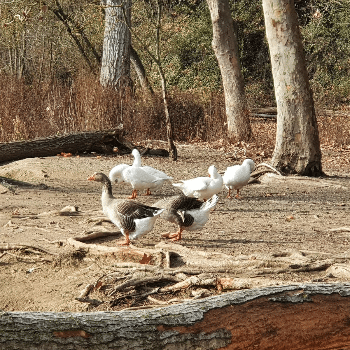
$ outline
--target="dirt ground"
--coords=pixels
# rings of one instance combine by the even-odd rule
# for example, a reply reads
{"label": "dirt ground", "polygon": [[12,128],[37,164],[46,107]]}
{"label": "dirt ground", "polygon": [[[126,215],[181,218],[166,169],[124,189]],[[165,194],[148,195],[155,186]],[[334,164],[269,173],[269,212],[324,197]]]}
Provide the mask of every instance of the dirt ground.
{"label": "dirt ground", "polygon": [[[229,282],[228,291],[259,286],[291,284],[305,282],[348,282],[350,275],[350,227],[349,221],[350,169],[343,160],[347,154],[323,150],[323,164],[326,177],[316,179],[297,177],[282,177],[271,173],[260,176],[257,182],[249,185],[241,191],[242,199],[227,199],[225,190],[219,194],[220,199],[204,229],[199,232],[184,232],[182,241],[174,243],[160,237],[160,232],[175,231],[175,226],[158,218],[153,231],[133,243],[133,248],[184,251],[194,256],[212,257],[216,264],[208,265],[208,271],[216,276],[226,277]],[[93,284],[114,273],[114,282],[127,276],[113,254],[92,254],[79,251],[66,242],[68,238],[80,236],[99,230],[118,231],[111,223],[94,220],[102,217],[100,198],[101,184],[87,181],[87,177],[97,171],[107,173],[118,163],[132,163],[132,156],[107,156],[90,154],[70,157],[56,157],[25,159],[0,166],[0,175],[34,184],[45,184],[37,187],[0,187],[0,309],[8,311],[59,311],[118,310],[126,307],[149,304],[150,300],[137,303],[118,293],[120,302],[112,304],[102,289],[94,291],[90,296],[100,301],[98,306],[76,300],[87,285]],[[199,176],[206,176],[208,167],[213,163],[222,174],[227,166],[240,163],[245,157],[235,149],[205,144],[178,144],[179,160],[175,163],[170,159],[143,156],[143,165],[150,165],[165,172],[176,181]],[[139,196],[137,200],[151,204],[164,197],[180,193],[170,184],[166,184],[161,191],[149,196]],[[115,197],[125,198],[131,194],[131,187],[125,183],[113,187]],[[94,244],[115,247],[115,242],[121,237],[108,237],[93,241]],[[193,295],[188,291],[161,296],[162,301],[175,297],[191,299]],[[78,210],[65,216],[58,212],[66,206],[73,206]],[[256,164],[269,161],[250,153]],[[217,293],[217,288],[208,288],[206,295]],[[165,144],[152,145],[165,148]],[[229,265],[220,262],[230,261]]]}

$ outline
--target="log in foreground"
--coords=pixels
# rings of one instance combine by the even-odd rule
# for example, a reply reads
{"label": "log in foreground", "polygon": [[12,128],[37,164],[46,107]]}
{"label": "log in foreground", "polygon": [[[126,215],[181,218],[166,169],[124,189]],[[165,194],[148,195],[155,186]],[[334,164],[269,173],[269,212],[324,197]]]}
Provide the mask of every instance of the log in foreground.
{"label": "log in foreground", "polygon": [[301,284],[295,285],[251,289],[228,293],[176,305],[145,310],[112,312],[79,313],[27,312],[4,312],[0,314],[0,349],[143,349],[261,349],[339,349],[350,347],[350,284]]}

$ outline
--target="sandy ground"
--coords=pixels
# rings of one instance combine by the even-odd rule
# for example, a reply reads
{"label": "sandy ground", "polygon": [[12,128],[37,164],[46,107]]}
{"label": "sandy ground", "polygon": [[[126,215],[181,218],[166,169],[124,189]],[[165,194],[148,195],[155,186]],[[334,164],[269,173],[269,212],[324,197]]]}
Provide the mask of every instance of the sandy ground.
{"label": "sandy ground", "polygon": [[[205,228],[199,232],[185,232],[181,241],[171,244],[159,235],[163,232],[176,230],[175,226],[159,219],[156,223],[154,230],[133,243],[133,247],[150,249],[182,247],[195,256],[199,252],[205,252],[207,256],[221,253],[223,258],[231,257],[234,262],[226,272],[227,277],[231,277],[231,290],[267,285],[306,282],[336,282],[348,281],[350,276],[350,230],[349,217],[350,171],[332,160],[343,155],[324,152],[324,170],[328,176],[323,178],[282,177],[270,174],[261,175],[258,182],[249,185],[242,190],[242,199],[226,199],[226,190],[219,194],[220,199]],[[35,184],[45,184],[41,187],[0,187],[0,310],[47,311],[117,310],[130,305],[126,299],[111,306],[110,300],[102,290],[94,292],[93,296],[103,302],[99,307],[76,300],[86,285],[93,283],[112,273],[123,275],[115,257],[109,254],[81,254],[66,242],[67,238],[85,235],[92,231],[101,230],[118,231],[112,224],[93,220],[102,216],[100,198],[101,184],[87,181],[87,177],[97,171],[107,173],[117,163],[132,163],[132,156],[101,156],[92,154],[78,157],[56,157],[25,159],[0,166],[0,175]],[[144,157],[142,163],[164,171],[176,181],[199,176],[206,176],[208,167],[214,163],[221,173],[230,165],[241,163],[243,158],[235,158],[231,151],[221,147],[213,148],[206,144],[196,145],[178,145],[179,158],[176,163],[164,158]],[[179,193],[171,184],[166,184],[161,191],[149,196],[139,196],[137,200],[151,204],[164,197]],[[113,187],[115,197],[125,198],[131,194],[131,187],[125,183]],[[120,237],[107,237],[92,243],[113,247]],[[74,206],[78,211],[67,215],[60,215],[59,211],[67,206]],[[12,249],[8,244],[30,246],[22,249]],[[218,292],[216,288],[208,288],[209,295]],[[187,291],[180,296],[192,298]],[[179,297],[178,293],[162,298]],[[261,161],[252,157],[257,163]]]}

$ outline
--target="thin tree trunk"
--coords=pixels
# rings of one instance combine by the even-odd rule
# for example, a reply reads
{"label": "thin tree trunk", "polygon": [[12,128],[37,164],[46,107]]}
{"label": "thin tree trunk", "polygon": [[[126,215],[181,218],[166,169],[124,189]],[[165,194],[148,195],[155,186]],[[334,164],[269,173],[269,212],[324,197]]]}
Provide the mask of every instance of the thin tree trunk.
{"label": "thin tree trunk", "polygon": [[129,29],[131,20],[131,0],[106,0],[104,4],[105,6],[105,26],[103,48],[102,62],[100,78],[100,82],[102,86],[123,87],[130,85],[130,58],[131,34]]}
{"label": "thin tree trunk", "polygon": [[140,84],[144,92],[145,93],[149,93],[153,95],[155,93],[154,92],[147,78],[146,72],[141,60],[135,49],[131,46],[130,51],[130,58],[138,77],[140,82]]}
{"label": "thin tree trunk", "polygon": [[[96,72],[96,66],[99,66],[101,62],[101,57],[95,48],[87,37],[82,28],[65,13],[59,1],[55,0],[56,7],[49,6],[44,0],[43,3],[49,10],[53,12],[56,17],[62,22],[66,29],[68,34],[73,40],[77,46],[79,51],[92,72]],[[75,32],[78,32],[81,37],[86,45],[93,55],[95,59],[97,64],[93,64],[90,59],[87,50],[83,46]],[[73,27],[72,29],[71,24]]]}
{"label": "thin tree trunk", "polygon": [[77,36],[72,29],[68,22],[68,18],[67,14],[65,14],[58,0],[55,1],[57,8],[48,7],[55,15],[64,25],[66,29],[68,34],[74,41],[79,51],[92,72],[94,70],[94,68],[88,56],[88,55],[84,49]]}
{"label": "thin tree trunk", "polygon": [[[163,71],[162,66],[160,50],[160,40],[161,20],[162,2],[158,0],[157,3],[157,13],[156,36],[156,52],[154,56],[140,38],[134,33],[133,33],[136,40],[141,44],[143,48],[155,63],[157,65],[158,71],[160,75],[162,88],[162,94],[163,102],[165,113],[165,118],[167,130],[167,136],[169,148],[169,152],[173,160],[176,161],[177,159],[177,149],[174,143],[173,136],[173,130],[170,113],[169,114],[166,83],[166,79]],[[132,29],[129,24],[130,33]],[[126,18],[126,14],[124,14],[124,18]]]}
{"label": "thin tree trunk", "polygon": [[234,29],[234,24],[232,19],[228,0],[207,0],[208,6],[210,11],[213,28],[213,39],[212,44],[220,69],[222,78],[225,97],[225,103],[229,138],[238,140],[247,141],[251,135],[251,129],[249,119],[249,114],[244,89],[244,82],[240,64],[237,39]]}
{"label": "thin tree trunk", "polygon": [[35,350],[40,349],[86,350],[91,349],[147,350],[174,349],[181,350],[208,349],[257,349],[261,350],[274,349],[344,349],[350,346],[349,316],[350,312],[349,300],[350,289],[348,284],[300,284],[302,285],[280,286],[238,291],[166,307],[156,307],[150,310],[111,312],[66,313],[62,312],[0,312],[0,348],[8,350],[17,349]]}
{"label": "thin tree trunk", "polygon": [[277,106],[277,128],[275,148],[272,159],[272,165],[286,173],[296,173],[301,175],[314,176],[322,175],[321,154],[317,122],[311,88],[310,87],[298,22],[293,0],[263,0],[263,5],[267,38],[269,45]]}
{"label": "thin tree trunk", "polygon": [[164,74],[161,62],[160,45],[161,16],[162,8],[162,3],[158,0],[157,3],[158,9],[157,18],[156,41],[156,58],[155,62],[156,62],[161,79],[163,103],[165,112],[165,116],[167,131],[167,135],[169,151],[173,161],[177,161],[177,149],[174,143],[173,138],[173,129],[170,115],[168,107],[168,103],[166,81],[165,74]]}
{"label": "thin tree trunk", "polygon": [[171,119],[168,107],[168,101],[167,96],[166,81],[164,73],[160,65],[159,64],[158,69],[161,77],[162,89],[163,104],[164,106],[165,116],[167,131],[167,136],[169,151],[173,161],[177,161],[177,149],[173,141],[173,130],[172,126]]}

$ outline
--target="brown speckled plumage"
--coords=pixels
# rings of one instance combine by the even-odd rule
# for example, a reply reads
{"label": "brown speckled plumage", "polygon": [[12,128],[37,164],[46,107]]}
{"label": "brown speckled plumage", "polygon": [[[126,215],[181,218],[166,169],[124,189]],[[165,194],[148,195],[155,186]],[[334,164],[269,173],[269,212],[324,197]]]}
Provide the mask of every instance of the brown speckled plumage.
{"label": "brown speckled plumage", "polygon": [[154,206],[165,209],[160,216],[164,220],[174,223],[178,226],[178,231],[174,234],[165,234],[162,236],[176,240],[180,240],[182,231],[185,230],[189,230],[189,231],[202,229],[208,219],[210,209],[214,207],[218,199],[217,195],[214,195],[211,199],[206,202],[201,201],[196,198],[190,197],[183,195],[179,195],[164,199],[163,199],[155,203]]}
{"label": "brown speckled plumage", "polygon": [[202,206],[204,202],[196,198],[190,197],[181,194],[169,198],[163,199],[155,203],[154,202],[154,206],[165,209],[160,217],[165,220],[176,224],[179,226],[187,227],[192,225],[194,220],[192,216],[186,213],[186,211],[194,209],[198,209]]}
{"label": "brown speckled plumage", "polygon": [[111,183],[108,177],[102,173],[96,173],[88,178],[88,180],[100,182],[103,184],[102,193],[102,205],[104,214],[118,227],[126,238],[126,245],[130,243],[129,237],[133,239],[137,238],[141,234],[149,232],[153,227],[156,218],[163,210],[153,206],[148,206],[133,200],[118,199],[113,196]]}

